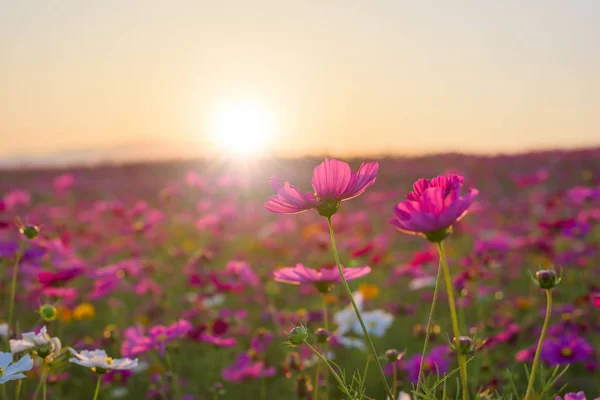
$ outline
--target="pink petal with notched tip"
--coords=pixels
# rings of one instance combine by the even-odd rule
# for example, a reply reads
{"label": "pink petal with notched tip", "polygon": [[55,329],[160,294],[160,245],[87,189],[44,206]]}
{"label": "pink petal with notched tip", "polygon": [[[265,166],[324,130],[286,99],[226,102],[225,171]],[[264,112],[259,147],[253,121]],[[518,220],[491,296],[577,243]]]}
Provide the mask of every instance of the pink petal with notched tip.
{"label": "pink petal with notched tip", "polygon": [[348,163],[333,159],[326,159],[322,163],[315,167],[312,179],[312,185],[315,192],[322,200],[328,200],[341,199],[343,195],[354,182],[352,172]]}

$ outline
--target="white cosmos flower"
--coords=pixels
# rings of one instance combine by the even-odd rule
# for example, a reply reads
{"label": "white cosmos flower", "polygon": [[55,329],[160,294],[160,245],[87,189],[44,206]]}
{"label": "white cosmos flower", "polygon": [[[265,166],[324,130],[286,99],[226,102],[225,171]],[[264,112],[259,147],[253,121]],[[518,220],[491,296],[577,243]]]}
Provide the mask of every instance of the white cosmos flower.
{"label": "white cosmos flower", "polygon": [[434,287],[436,283],[436,277],[434,276],[422,276],[424,277],[419,277],[412,280],[409,284],[409,288],[414,291],[415,290],[419,290],[423,288],[432,287]]}
{"label": "white cosmos flower", "polygon": [[32,332],[22,333],[22,340],[10,340],[10,349],[12,354],[20,353],[28,350],[37,349],[41,347],[48,346],[48,354],[56,354],[60,353],[61,347],[61,342],[57,337],[51,338],[48,334],[45,326],[41,328],[39,333]]}
{"label": "white cosmos flower", "polygon": [[5,338],[9,336],[9,327],[7,323],[0,323],[0,336],[1,338]]}
{"label": "white cosmos flower", "polygon": [[[410,395],[405,392],[403,392],[401,391],[398,396],[397,399],[398,400],[411,400],[411,399]],[[386,398],[389,400],[389,397]]]}
{"label": "white cosmos flower", "polygon": [[92,350],[94,351],[83,350],[79,353],[72,349],[68,350],[75,356],[71,358],[68,361],[82,366],[91,368],[92,370],[101,369],[106,371],[109,370],[129,370],[138,366],[138,359],[132,360],[128,358],[118,359],[114,359],[108,356],[104,350]]}
{"label": "white cosmos flower", "polygon": [[[378,337],[382,337],[393,322],[394,318],[393,315],[383,310],[378,309],[372,311],[362,312],[361,315],[367,330],[368,334]],[[363,335],[364,333],[361,326],[360,321],[356,320],[353,325],[353,331],[358,335]]]}
{"label": "white cosmos flower", "polygon": [[13,355],[10,353],[0,352],[0,384],[3,384],[9,381],[15,380],[22,379],[26,377],[23,373],[32,369],[34,363],[30,356],[26,355],[17,362],[13,363]]}
{"label": "white cosmos flower", "polygon": [[120,399],[124,398],[128,395],[128,391],[126,387],[120,386],[122,387],[117,387],[113,389],[110,391],[111,395],[112,398],[116,399]]}
{"label": "white cosmos flower", "polygon": [[[342,336],[349,332],[352,328],[353,324],[358,321],[355,311],[351,304],[334,314],[333,318],[338,327],[335,333],[338,336]],[[362,314],[364,300],[363,296],[361,292],[356,292],[352,294],[357,307]]]}
{"label": "white cosmos flower", "polygon": [[343,336],[341,336],[337,338],[337,339],[341,345],[345,347],[346,348],[355,348],[360,350],[365,351],[367,350],[366,346],[363,340],[362,339]]}

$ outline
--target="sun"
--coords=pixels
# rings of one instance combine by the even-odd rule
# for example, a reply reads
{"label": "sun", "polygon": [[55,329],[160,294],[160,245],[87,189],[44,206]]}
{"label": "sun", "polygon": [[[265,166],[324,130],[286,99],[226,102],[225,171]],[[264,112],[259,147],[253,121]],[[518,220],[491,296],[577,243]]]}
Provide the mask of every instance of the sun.
{"label": "sun", "polygon": [[274,135],[275,127],[275,122],[274,115],[263,105],[256,101],[250,100],[240,100],[224,104],[213,114],[209,118],[209,134],[219,150],[245,156],[254,155],[264,152]]}

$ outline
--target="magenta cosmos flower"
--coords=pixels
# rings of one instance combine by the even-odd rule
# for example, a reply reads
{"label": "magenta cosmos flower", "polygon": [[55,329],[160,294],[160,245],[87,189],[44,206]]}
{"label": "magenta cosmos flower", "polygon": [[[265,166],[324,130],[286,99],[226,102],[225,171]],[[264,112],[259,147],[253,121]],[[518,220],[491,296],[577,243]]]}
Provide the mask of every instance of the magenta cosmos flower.
{"label": "magenta cosmos flower", "polygon": [[405,233],[424,236],[432,241],[439,242],[450,234],[452,225],[465,215],[479,191],[471,188],[465,196],[460,196],[464,180],[463,176],[451,174],[444,176],[439,176],[431,180],[425,179],[420,179],[413,185],[413,191],[406,195],[407,199],[394,207],[395,217],[389,222],[399,230]]}
{"label": "magenta cosmos flower", "polygon": [[273,188],[277,192],[276,196],[271,196],[264,207],[271,212],[289,214],[299,213],[311,209],[316,209],[321,216],[330,217],[338,210],[340,202],[351,199],[360,195],[375,182],[379,167],[378,162],[363,162],[357,172],[353,172],[347,163],[333,159],[326,159],[315,168],[312,179],[314,193],[304,192],[286,181],[282,186],[276,178],[272,178],[270,182]]}
{"label": "magenta cosmos flower", "polygon": [[[304,284],[314,284],[321,293],[325,293],[330,290],[334,283],[341,282],[341,277],[337,269],[338,268],[322,269],[319,270],[307,268],[303,264],[298,264],[294,267],[280,269],[274,272],[274,279],[278,282],[297,285]],[[345,268],[342,266],[343,273],[347,281],[363,277],[371,272],[371,268],[367,266],[352,268]]]}

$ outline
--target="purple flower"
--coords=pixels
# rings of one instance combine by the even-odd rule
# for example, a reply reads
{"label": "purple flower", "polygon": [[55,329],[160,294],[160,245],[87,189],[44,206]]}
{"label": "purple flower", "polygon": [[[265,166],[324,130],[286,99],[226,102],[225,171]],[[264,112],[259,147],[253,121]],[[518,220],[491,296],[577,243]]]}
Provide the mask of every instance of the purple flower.
{"label": "purple flower", "polygon": [[224,380],[232,382],[241,382],[246,379],[258,379],[264,377],[270,377],[276,375],[276,369],[273,367],[267,367],[264,361],[253,361],[250,355],[246,353],[242,353],[238,355],[236,362],[221,371],[221,375]]}
{"label": "purple flower", "polygon": [[[277,270],[273,273],[275,281],[285,283],[297,285],[309,283],[314,284],[322,282],[327,283],[332,283],[341,282],[341,278],[337,269],[337,268],[324,269],[319,270],[307,268],[303,264],[298,264],[294,267],[290,268],[284,268]],[[346,268],[342,267],[346,280],[356,279],[365,276],[371,272],[371,268],[367,266],[352,268]]]}
{"label": "purple flower", "polygon": [[[579,391],[581,392],[573,393],[575,392],[565,394],[564,399],[565,400],[586,400],[586,397],[583,391]],[[557,395],[556,400],[563,400],[563,398]],[[595,400],[600,400],[600,398],[596,398]]]}
{"label": "purple flower", "polygon": [[252,350],[253,350],[257,353],[264,353],[267,349],[271,342],[273,338],[273,334],[263,329],[259,329],[257,333],[252,337],[250,346]]}
{"label": "purple flower", "polygon": [[268,210],[275,213],[293,214],[312,209],[317,209],[321,215],[330,217],[336,212],[340,202],[351,199],[360,195],[375,182],[379,166],[378,162],[363,162],[357,172],[353,172],[347,163],[333,159],[327,159],[315,168],[313,173],[312,182],[314,193],[303,192],[286,181],[282,186],[277,179],[272,178],[270,182],[277,195],[270,197],[264,207]]}
{"label": "purple flower", "polygon": [[[423,371],[424,375],[438,372],[440,376],[448,372],[450,364],[450,360],[448,356],[449,347],[445,345],[440,345],[432,348],[430,352],[426,356],[423,365]],[[413,382],[417,382],[418,378],[421,359],[422,357],[420,353],[410,358],[404,367],[409,379]]]}
{"label": "purple flower", "polygon": [[168,326],[156,325],[149,330],[149,336],[153,341],[160,354],[163,355],[168,343],[177,339],[185,337],[192,330],[192,325],[187,320],[180,320]]}
{"label": "purple flower", "polygon": [[543,344],[541,355],[541,359],[548,365],[553,366],[587,361],[594,353],[593,347],[584,339],[580,337],[567,335],[547,340]]}
{"label": "purple flower", "polygon": [[180,320],[168,326],[158,325],[151,328],[146,336],[141,327],[131,327],[124,330],[124,340],[121,346],[121,354],[126,357],[133,357],[151,350],[156,349],[163,356],[167,345],[170,342],[187,336],[193,327],[187,320]]}
{"label": "purple flower", "polygon": [[124,330],[124,339],[122,343],[120,352],[122,356],[127,357],[134,357],[141,354],[145,353],[149,351],[153,348],[154,343],[150,337],[144,335],[143,329],[140,327],[129,327]]}
{"label": "purple flower", "polygon": [[433,177],[431,181],[427,179],[419,179],[413,186],[414,190],[406,195],[407,199],[397,204],[394,210],[396,216],[389,222],[402,232],[415,235],[423,235],[435,241],[439,241],[437,237],[441,235],[442,240],[447,234],[447,230],[465,215],[479,192],[475,189],[470,189],[466,196],[460,196],[464,180],[463,176],[455,175]]}

